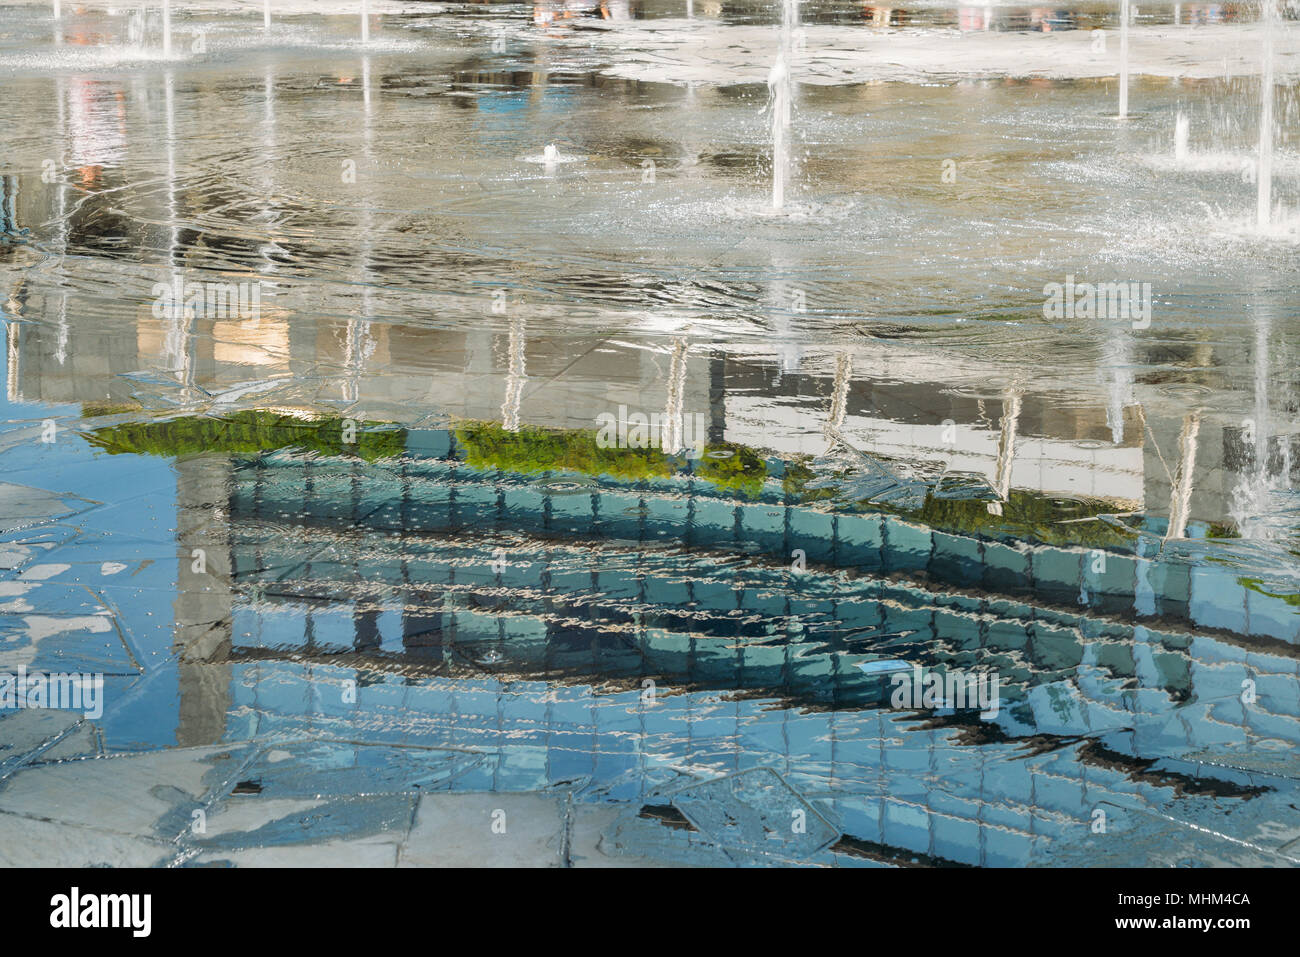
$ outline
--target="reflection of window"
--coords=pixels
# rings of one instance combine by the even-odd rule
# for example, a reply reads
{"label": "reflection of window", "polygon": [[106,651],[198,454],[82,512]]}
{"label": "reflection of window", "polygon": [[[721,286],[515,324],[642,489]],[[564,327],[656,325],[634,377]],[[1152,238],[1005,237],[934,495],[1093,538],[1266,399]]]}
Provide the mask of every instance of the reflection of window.
{"label": "reflection of window", "polygon": [[221,364],[265,366],[270,365],[287,365],[289,354],[289,329],[287,321],[264,319],[258,320],[239,319],[214,322],[212,332],[214,361]]}

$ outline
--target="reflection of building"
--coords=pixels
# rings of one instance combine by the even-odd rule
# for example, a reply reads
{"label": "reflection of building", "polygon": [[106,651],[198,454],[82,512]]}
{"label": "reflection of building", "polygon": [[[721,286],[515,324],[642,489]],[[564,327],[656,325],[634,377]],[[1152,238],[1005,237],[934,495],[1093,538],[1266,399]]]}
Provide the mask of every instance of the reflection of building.
{"label": "reflection of building", "polygon": [[[1153,344],[1122,331],[1101,346],[1095,383],[1057,382],[1003,372],[970,388],[977,350],[912,348],[896,339],[814,349],[786,306],[799,282],[777,277],[756,309],[774,316],[768,341],[783,341],[779,349],[718,335],[706,345],[675,330],[676,310],[707,314],[719,300],[687,275],[628,289],[628,276],[606,266],[564,265],[563,302],[490,311],[491,277],[509,277],[513,291],[554,281],[555,264],[492,258],[472,234],[446,263],[428,264],[416,248],[364,241],[329,253],[339,260],[317,275],[308,264],[323,251],[292,231],[268,227],[285,213],[274,182],[259,183],[266,195],[188,188],[173,111],[174,90],[132,86],[126,102],[118,86],[104,81],[57,90],[65,150],[92,185],[70,206],[71,185],[7,177],[3,195],[12,229],[57,221],[59,252],[94,252],[95,281],[117,290],[117,299],[88,295],[78,282],[51,283],[36,269],[7,289],[9,389],[28,400],[124,405],[141,396],[149,407],[257,400],[260,388],[274,407],[347,410],[358,417],[421,424],[426,417],[451,416],[573,428],[593,427],[599,414],[618,409],[708,415],[712,438],[790,454],[822,454],[838,355],[847,355],[853,370],[836,430],[869,453],[938,470],[981,475],[1000,496],[1018,487],[1056,496],[1106,499],[1117,511],[1138,510],[1192,538],[1226,523],[1244,463],[1239,420],[1206,408],[1191,430],[1182,400],[1166,398],[1134,372],[1150,364],[1191,366],[1188,376],[1227,390],[1215,368],[1236,363],[1241,347],[1182,342]],[[261,318],[164,322],[149,313],[148,289],[178,274],[265,283]],[[149,116],[168,175],[135,187],[125,173],[127,105]],[[501,99],[568,93],[566,86],[523,72],[492,77],[506,89]],[[267,74],[264,103],[253,103],[261,152],[275,152],[275,77]],[[572,115],[571,123],[608,123],[636,83],[601,79],[612,106],[596,120]],[[495,128],[491,107],[475,105],[474,126],[493,138],[518,126],[517,119]],[[363,181],[367,211],[388,201],[386,186]],[[232,220],[213,227],[212,207],[229,201]],[[370,131],[379,107],[364,100],[362,125]],[[473,229],[453,215],[445,223],[456,236]],[[637,93],[639,104],[671,95],[656,89]],[[1271,447],[1290,449],[1291,436],[1269,434]],[[772,269],[775,276],[798,275],[798,262]],[[486,62],[465,63],[467,81]],[[379,90],[399,80],[380,76]],[[656,309],[658,295],[673,308]]]}
{"label": "reflection of building", "polygon": [[[913,349],[896,340],[813,347],[793,320],[761,342],[690,339],[653,297],[704,314],[719,300],[679,275],[636,287],[609,266],[562,263],[564,300],[497,314],[486,305],[501,275],[525,290],[552,265],[493,259],[474,238],[436,264],[417,241],[375,250],[372,229],[332,250],[276,228],[275,199],[234,193],[233,204],[256,228],[208,228],[222,191],[187,190],[170,154],[168,182],[130,190],[116,168],[111,129],[89,136],[83,185],[93,189],[67,217],[64,191],[6,179],[6,226],[58,220],[57,252],[94,250],[95,296],[73,261],[55,282],[33,268],[6,293],[7,378],[14,399],[212,411],[261,406],[403,423],[409,457],[381,462],[282,453],[234,463],[220,456],[179,458],[175,630],[181,744],[308,729],[336,734],[370,720],[398,737],[417,725],[440,743],[501,749],[524,748],[543,786],[583,778],[642,797],[654,762],[734,770],[755,740],[826,796],[857,839],[961,862],[1024,863],[1034,842],[1079,831],[1098,800],[1156,810],[1172,793],[1233,803],[1233,826],[1287,812],[1267,773],[1246,781],[1215,763],[1256,760],[1255,743],[1294,745],[1297,620],[1288,590],[1195,557],[1195,538],[1228,514],[1228,492],[1254,455],[1236,423],[1190,399],[1167,401],[1127,369],[1147,364],[1139,341],[1111,350],[1098,374],[1051,385],[1013,370],[972,382],[981,357],[957,346]],[[699,472],[622,482],[562,473],[526,481],[497,467],[467,468],[439,419],[500,421],[507,439],[531,424],[587,430],[620,405],[667,418],[704,414],[711,441],[806,456],[824,455],[830,438],[927,480],[958,478],[977,492],[937,508],[965,530],[883,508],[822,507],[792,500],[775,475],[757,499],[723,494]],[[948,714],[927,721],[881,709],[882,682],[855,667],[871,657],[995,672],[1004,678],[1004,712],[987,724]],[[1031,544],[992,521],[1024,489],[1041,499],[1090,499],[1112,512],[1144,510],[1150,534],[1096,547],[1080,532],[1065,545]],[[265,313],[256,320],[157,320],[142,297],[159,278],[203,267],[268,282]],[[754,314],[783,310],[796,289],[777,281],[752,296]],[[365,707],[342,708],[329,683],[356,678]],[[647,678],[668,692],[653,708],[639,702]],[[1259,705],[1240,706],[1241,682],[1259,680]],[[810,564],[796,577],[789,566],[796,549]],[[334,268],[312,271],[311,256],[327,254]],[[1215,375],[1208,357],[1194,374]]]}
{"label": "reflection of building", "polygon": [[[323,400],[360,417],[416,424],[431,415],[509,422],[512,409],[521,424],[596,429],[598,416],[624,407],[647,414],[705,414],[711,437],[787,455],[820,455],[827,449],[823,429],[835,384],[833,356],[805,358],[796,374],[783,370],[783,358],[748,348],[738,357],[725,347],[691,348],[679,357],[653,340],[615,344],[577,334],[550,335],[542,322],[458,331],[379,323],[369,325],[360,344],[350,323],[299,323],[274,299],[258,320],[197,320],[178,347],[183,363],[167,356],[173,330],[143,307],[93,326],[28,322],[7,324],[11,398],[33,401],[125,405],[181,379],[213,396],[259,380],[269,386],[327,372],[326,384],[308,397],[275,399],[275,406],[311,408]],[[1239,422],[1224,424],[1208,410],[1189,446],[1183,417],[1128,404],[1122,411],[1122,444],[1116,444],[1106,395],[1063,403],[1053,392],[991,390],[969,395],[945,386],[945,375],[961,378],[967,359],[930,353],[912,369],[898,349],[863,347],[852,350],[854,370],[888,369],[879,382],[858,371],[848,386],[838,431],[868,453],[920,466],[932,473],[980,474],[995,488],[1031,489],[1051,496],[1111,500],[1117,512],[1139,510],[1162,521],[1181,506],[1184,533],[1196,536],[1211,524],[1229,525],[1231,499],[1240,475],[1249,470],[1252,450],[1241,443]],[[18,292],[25,315],[39,315],[63,308],[62,302]],[[1291,438],[1270,435],[1272,462],[1280,468]],[[1193,451],[1183,488],[1175,481],[1180,461]]]}
{"label": "reflection of building", "polygon": [[[1045,844],[1076,841],[1099,801],[1150,811],[1174,789],[1187,800],[1240,803],[1242,819],[1278,814],[1272,778],[1256,775],[1252,781],[1179,757],[1269,737],[1296,740],[1300,713],[1274,694],[1247,710],[1236,701],[1242,680],[1287,681],[1297,665],[1295,619],[1283,602],[1241,589],[1228,574],[1111,555],[1100,573],[1083,550],[1002,546],[944,534],[879,514],[843,514],[721,497],[706,484],[627,486],[605,481],[581,487],[557,477],[525,481],[436,457],[455,451],[449,432],[410,433],[408,442],[436,456],[382,464],[281,454],[229,466],[215,462],[181,475],[188,507],[205,516],[228,508],[227,579],[197,600],[208,603],[182,653],[182,738],[219,741],[223,720],[254,729],[346,735],[352,721],[373,721],[390,709],[446,745],[527,750],[545,782],[581,777],[630,799],[645,798],[658,762],[714,760],[715,749],[742,740],[783,755],[804,786],[825,792],[854,839],[964,863],[1024,863]],[[937,669],[988,670],[1001,677],[1001,712],[990,722],[945,713],[927,719],[886,709],[888,685],[856,664],[884,657]],[[345,708],[327,693],[304,694],[296,669],[306,667],[325,686],[355,674],[363,706]],[[193,541],[220,547],[211,529],[182,522],[182,581]],[[1268,650],[1213,628],[1287,638]],[[808,554],[805,573],[791,574],[786,560],[796,547]],[[1042,757],[1026,762],[1015,745],[1033,739]],[[659,689],[659,703],[647,707],[640,695],[648,679]]]}

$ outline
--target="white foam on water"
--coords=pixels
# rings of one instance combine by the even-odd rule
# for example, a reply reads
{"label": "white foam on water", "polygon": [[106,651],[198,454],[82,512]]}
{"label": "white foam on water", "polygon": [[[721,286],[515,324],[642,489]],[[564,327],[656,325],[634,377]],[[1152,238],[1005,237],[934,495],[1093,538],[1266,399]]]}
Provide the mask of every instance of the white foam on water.
{"label": "white foam on water", "polygon": [[562,153],[554,144],[548,144],[541,153],[525,155],[518,157],[519,161],[529,163],[543,165],[550,167],[570,163],[585,162],[589,157],[582,155]]}

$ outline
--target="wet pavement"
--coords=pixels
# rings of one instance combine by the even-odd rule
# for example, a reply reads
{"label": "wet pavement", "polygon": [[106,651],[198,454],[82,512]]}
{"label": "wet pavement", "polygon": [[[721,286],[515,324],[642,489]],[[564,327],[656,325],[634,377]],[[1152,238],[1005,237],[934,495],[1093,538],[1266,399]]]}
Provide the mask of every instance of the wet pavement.
{"label": "wet pavement", "polygon": [[[1291,866],[1300,861],[1300,496],[1299,300],[1298,26],[1276,27],[1274,211],[1268,227],[1255,223],[1261,26],[1251,12],[1188,5],[1142,12],[1133,30],[1132,119],[1116,122],[1113,10],[807,5],[797,54],[790,202],[773,211],[766,86],[780,12],[762,5],[470,6],[374,2],[367,43],[348,4],[279,4],[266,34],[258,11],[201,3],[172,9],[172,57],[163,57],[157,9],[76,7],[55,28],[46,5],[0,3],[1,319],[6,347],[0,421],[0,676],[67,675],[81,702],[0,703],[0,860],[7,865],[612,866]],[[1050,289],[1132,288],[1132,314],[1114,315],[1115,291],[1053,312]]]}

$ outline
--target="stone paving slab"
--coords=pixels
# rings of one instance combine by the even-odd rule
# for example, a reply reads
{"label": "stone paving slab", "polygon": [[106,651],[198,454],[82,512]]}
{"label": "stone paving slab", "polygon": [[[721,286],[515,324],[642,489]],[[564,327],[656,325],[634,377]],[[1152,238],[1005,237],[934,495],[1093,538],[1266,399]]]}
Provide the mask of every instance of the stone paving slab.
{"label": "stone paving slab", "polygon": [[289,742],[263,751],[245,771],[246,778],[257,781],[265,794],[276,797],[303,797],[326,795],[372,794],[435,790],[482,763],[482,755],[461,751],[328,741]]}
{"label": "stone paving slab", "polygon": [[326,799],[289,799],[263,798],[259,795],[236,795],[221,801],[207,817],[201,832],[192,831],[182,839],[186,845],[207,850],[215,847],[234,850],[258,850],[271,851],[332,843],[370,843],[376,839],[397,845],[410,831],[417,797],[409,794],[359,795]]}
{"label": "stone paving slab", "polygon": [[840,836],[839,831],[793,789],[782,776],[770,768],[760,767],[693,785],[674,794],[670,802],[704,835],[722,847],[750,854],[774,854],[793,859],[807,858],[830,845]]}
{"label": "stone paving slab", "polygon": [[165,842],[103,829],[42,820],[0,811],[0,867],[144,867],[165,865],[173,856],[174,848]]}
{"label": "stone paving slab", "polygon": [[66,734],[32,759],[32,763],[44,763],[99,756],[103,754],[101,735],[97,726],[90,722],[81,722],[75,726]]}
{"label": "stone paving slab", "polygon": [[414,826],[402,850],[399,867],[563,867],[566,854],[566,810],[564,797],[551,793],[468,793],[427,795],[420,799]]}
{"label": "stone paving slab", "polygon": [[671,861],[637,852],[635,848],[620,848],[610,836],[621,821],[634,817],[640,809],[635,805],[575,805],[571,808],[568,850],[569,866],[580,868],[660,868],[672,866]]}
{"label": "stone paving slab", "polygon": [[5,713],[0,719],[0,778],[26,760],[39,748],[53,744],[62,736],[71,734],[83,720],[79,714],[51,709],[30,709]]}
{"label": "stone paving slab", "polygon": [[208,792],[225,777],[234,773],[241,759],[230,748],[210,747],[181,749],[45,764],[21,769],[5,780],[0,795],[0,811],[55,823],[106,830],[144,838],[170,840],[190,825],[193,811],[206,806]]}
{"label": "stone paving slab", "polygon": [[198,855],[189,862],[190,866],[225,866],[263,868],[295,867],[312,868],[383,868],[396,866],[399,849],[398,842],[376,839],[352,841],[332,841],[316,844],[216,851]]}
{"label": "stone paving slab", "polygon": [[1154,813],[1102,802],[1097,807],[1106,812],[1104,833],[1088,833],[1083,839],[1069,843],[1044,844],[1034,863],[1040,866],[1131,867],[1136,861],[1147,867],[1293,867],[1300,863],[1300,856],[1270,851]]}

